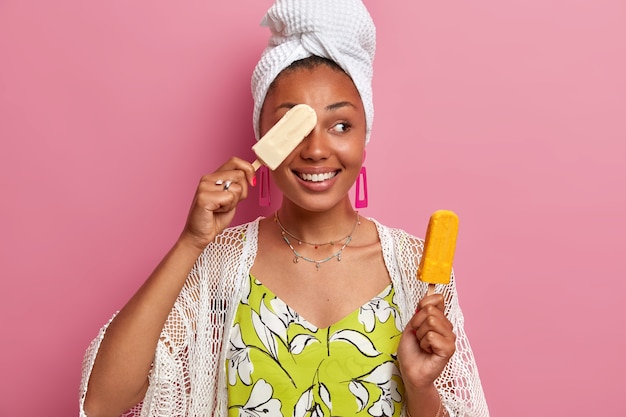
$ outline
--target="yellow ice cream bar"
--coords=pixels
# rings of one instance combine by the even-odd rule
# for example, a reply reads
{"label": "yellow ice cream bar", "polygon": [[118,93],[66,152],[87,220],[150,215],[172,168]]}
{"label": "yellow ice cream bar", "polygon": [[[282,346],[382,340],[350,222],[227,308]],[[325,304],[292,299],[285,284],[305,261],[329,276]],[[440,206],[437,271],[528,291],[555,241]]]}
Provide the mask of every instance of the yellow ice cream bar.
{"label": "yellow ice cream bar", "polygon": [[312,130],[317,122],[316,112],[309,106],[305,104],[298,104],[290,109],[252,148],[258,159],[252,163],[256,171],[263,164],[267,166],[274,171],[284,160],[302,141]]}
{"label": "yellow ice cream bar", "polygon": [[437,210],[430,218],[425,239],[423,256],[418,268],[418,276],[421,281],[431,284],[449,284],[457,237],[459,220],[457,215],[453,212],[448,210]]}

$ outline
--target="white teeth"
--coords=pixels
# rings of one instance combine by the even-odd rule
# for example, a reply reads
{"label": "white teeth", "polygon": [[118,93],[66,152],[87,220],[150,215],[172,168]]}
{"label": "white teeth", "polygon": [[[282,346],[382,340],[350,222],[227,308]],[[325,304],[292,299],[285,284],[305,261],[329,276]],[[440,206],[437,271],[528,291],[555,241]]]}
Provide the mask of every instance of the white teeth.
{"label": "white teeth", "polygon": [[327,172],[329,173],[315,174],[299,174],[300,178],[306,181],[316,182],[320,182],[328,180],[332,178],[336,175],[336,172]]}

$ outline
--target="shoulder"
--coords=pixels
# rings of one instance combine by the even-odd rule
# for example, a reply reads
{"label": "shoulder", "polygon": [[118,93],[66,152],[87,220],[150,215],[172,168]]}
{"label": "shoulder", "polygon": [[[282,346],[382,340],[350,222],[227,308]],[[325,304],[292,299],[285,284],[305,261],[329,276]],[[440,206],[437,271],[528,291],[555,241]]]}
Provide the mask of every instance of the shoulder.
{"label": "shoulder", "polygon": [[378,230],[381,241],[381,243],[393,243],[394,246],[399,245],[406,247],[418,248],[420,253],[423,246],[423,239],[411,234],[403,229],[384,225],[373,218],[369,218],[376,226]]}
{"label": "shoulder", "polygon": [[258,223],[260,218],[253,221],[229,227],[220,233],[204,250],[197,260],[191,274],[203,278],[200,280],[215,280],[234,279],[238,276],[237,272],[243,267],[248,268],[254,259],[258,245]]}
{"label": "shoulder", "polygon": [[223,230],[205,249],[202,255],[204,259],[217,257],[222,259],[229,258],[233,256],[238,257],[243,253],[248,253],[251,248],[255,249],[258,239],[258,226],[260,217],[255,220],[237,225],[231,226]]}
{"label": "shoulder", "polygon": [[393,277],[393,268],[398,267],[397,272],[404,278],[410,277],[412,282],[416,274],[423,251],[424,245],[423,239],[415,236],[400,228],[386,226],[373,219],[369,219],[375,223],[378,229],[382,251],[389,270]]}
{"label": "shoulder", "polygon": [[215,239],[213,243],[216,244],[241,244],[251,238],[257,236],[259,222],[262,218],[260,217],[255,220],[237,225],[231,226],[223,230]]}

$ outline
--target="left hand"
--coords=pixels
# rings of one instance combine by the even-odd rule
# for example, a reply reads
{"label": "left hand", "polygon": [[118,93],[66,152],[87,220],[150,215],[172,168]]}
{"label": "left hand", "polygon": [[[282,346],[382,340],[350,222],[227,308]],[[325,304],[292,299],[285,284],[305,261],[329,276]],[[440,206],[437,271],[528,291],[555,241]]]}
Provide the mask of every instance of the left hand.
{"label": "left hand", "polygon": [[456,348],[456,336],[453,332],[453,326],[444,313],[444,300],[442,294],[435,294],[425,297],[419,302],[417,310],[403,331],[398,349],[398,357],[401,374],[405,385],[410,385],[418,389],[431,386],[443,370],[454,353]]}

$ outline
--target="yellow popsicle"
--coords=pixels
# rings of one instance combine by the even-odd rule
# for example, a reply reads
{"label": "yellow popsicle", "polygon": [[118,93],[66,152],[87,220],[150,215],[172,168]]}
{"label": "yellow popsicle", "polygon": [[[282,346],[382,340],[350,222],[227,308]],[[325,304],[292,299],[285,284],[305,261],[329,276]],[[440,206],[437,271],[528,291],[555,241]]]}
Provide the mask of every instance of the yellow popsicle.
{"label": "yellow popsicle", "polygon": [[316,112],[309,106],[305,104],[298,104],[290,109],[252,148],[258,159],[252,163],[256,171],[263,164],[267,166],[274,171],[284,160],[312,130],[317,122]]}
{"label": "yellow popsicle", "polygon": [[457,215],[453,212],[448,210],[439,210],[431,215],[426,234],[423,254],[418,269],[418,279],[429,284],[428,295],[432,294],[434,291],[435,284],[448,284],[450,280],[457,237],[459,220]]}

